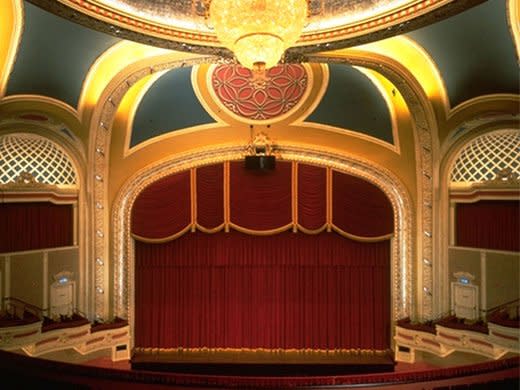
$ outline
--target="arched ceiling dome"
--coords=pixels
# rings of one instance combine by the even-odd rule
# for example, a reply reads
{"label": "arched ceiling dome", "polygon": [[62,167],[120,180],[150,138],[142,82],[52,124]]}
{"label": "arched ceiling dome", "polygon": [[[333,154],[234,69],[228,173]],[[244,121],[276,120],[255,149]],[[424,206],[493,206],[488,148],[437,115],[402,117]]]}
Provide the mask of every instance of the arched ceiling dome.
{"label": "arched ceiling dome", "polygon": [[[400,85],[387,78],[388,71],[406,75],[405,80],[417,80],[417,87],[424,89],[433,108],[439,127],[433,135],[441,141],[457,126],[476,112],[472,107],[493,112],[511,111],[516,119],[519,80],[518,69],[518,8],[515,0],[310,0],[311,14],[301,39],[287,51],[284,63],[329,68],[329,74],[319,72],[306,82],[317,86],[301,106],[258,120],[238,118],[234,110],[222,108],[209,87],[197,92],[192,86],[207,84],[203,71],[195,74],[175,67],[187,68],[194,64],[217,66],[215,57],[194,55],[188,51],[232,58],[232,54],[221,46],[204,17],[204,0],[5,0],[10,7],[1,7],[0,14],[16,26],[15,35],[4,26],[4,76],[0,83],[0,90],[6,105],[29,99],[37,100],[47,107],[60,107],[80,116],[82,124],[89,125],[90,115],[103,107],[102,95],[126,77],[124,104],[120,108],[126,121],[118,123],[125,134],[125,145],[152,146],[151,138],[176,134],[197,143],[196,137],[190,138],[188,133],[238,125],[245,129],[255,126],[274,126],[270,131],[300,139],[306,133],[314,144],[318,137],[314,135],[326,131],[331,140],[337,134],[361,138],[396,151],[402,146],[400,133],[406,132],[406,105]],[[255,95],[257,107],[265,108],[263,91],[247,95],[244,88],[235,88],[233,92],[240,90],[240,105],[251,104],[244,98]],[[76,131],[85,142],[89,135],[85,128]],[[351,58],[356,58],[359,70],[352,68]],[[303,129],[297,133],[286,129],[291,126]],[[390,62],[394,70],[384,69]]]}
{"label": "arched ceiling dome", "polygon": [[[209,0],[63,0],[50,2],[46,0],[29,0],[34,4],[92,28],[125,38],[172,49],[228,56],[232,55],[219,42],[207,17]],[[294,47],[288,50],[287,57],[310,52],[347,47],[396,35],[440,20],[483,2],[483,0],[353,0],[348,1],[330,0],[308,0],[308,19],[302,35]]]}

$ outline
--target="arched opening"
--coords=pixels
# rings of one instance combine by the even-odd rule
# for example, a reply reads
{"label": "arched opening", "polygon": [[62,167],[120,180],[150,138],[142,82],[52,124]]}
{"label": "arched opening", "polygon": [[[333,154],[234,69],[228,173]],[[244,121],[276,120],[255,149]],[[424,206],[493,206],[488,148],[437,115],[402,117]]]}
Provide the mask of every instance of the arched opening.
{"label": "arched opening", "polygon": [[[392,350],[392,341],[391,337],[394,321],[410,315],[411,293],[411,269],[409,240],[410,230],[410,215],[406,216],[406,206],[408,199],[399,182],[394,179],[383,169],[376,169],[366,165],[352,162],[345,159],[340,159],[334,155],[320,156],[322,163],[317,163],[318,154],[312,156],[287,148],[282,148],[281,153],[287,156],[297,155],[301,161],[297,163],[288,159],[284,161],[290,176],[300,178],[301,175],[295,174],[292,167],[303,166],[302,172],[307,167],[310,172],[313,168],[325,175],[322,179],[323,185],[323,204],[321,208],[325,213],[318,212],[323,218],[323,223],[316,219],[313,223],[303,222],[306,218],[299,219],[300,214],[294,219],[291,202],[294,192],[298,187],[295,181],[290,180],[288,185],[289,213],[270,213],[280,220],[274,224],[265,224],[259,229],[255,229],[254,224],[258,217],[250,219],[251,224],[245,227],[232,221],[238,221],[239,217],[236,210],[223,210],[223,214],[227,216],[227,228],[233,232],[226,233],[226,216],[223,224],[214,218],[210,224],[207,219],[204,223],[197,225],[197,218],[193,219],[193,210],[190,199],[184,203],[190,210],[177,215],[176,221],[182,220],[186,223],[178,223],[173,231],[161,231],[162,237],[175,238],[182,235],[180,239],[173,240],[171,245],[182,245],[183,241],[195,239],[188,247],[197,248],[195,241],[201,239],[218,241],[217,234],[230,239],[237,236],[241,236],[247,240],[252,239],[258,239],[258,242],[269,238],[265,233],[282,242],[284,234],[289,238],[310,236],[315,242],[319,242],[319,235],[331,237],[338,240],[344,245],[361,245],[373,246],[381,245],[386,248],[386,276],[382,276],[387,284],[381,283],[382,290],[381,297],[386,296],[386,304],[376,309],[382,312],[386,310],[386,314],[377,313],[381,321],[372,319],[367,320],[371,323],[376,323],[385,329],[374,338],[379,338],[379,344],[385,349]],[[131,205],[140,203],[139,194],[145,192],[148,186],[152,187],[156,182],[159,188],[166,183],[167,178],[172,175],[184,183],[182,191],[188,199],[192,196],[191,186],[195,180],[204,169],[211,170],[212,166],[205,166],[203,162],[208,161],[213,165],[220,160],[229,171],[233,165],[243,168],[243,161],[234,161],[226,162],[232,153],[228,150],[226,151],[214,152],[221,158],[215,159],[206,155],[198,160],[198,164],[188,171],[185,164],[186,160],[182,162],[172,161],[165,163],[163,167],[156,167],[148,172],[143,172],[140,177],[132,180],[121,191],[116,204],[114,219],[116,231],[122,232],[121,241],[116,239],[115,246],[115,274],[114,287],[116,292],[114,295],[115,315],[129,319],[130,324],[139,332],[135,327],[139,323],[138,316],[140,298],[138,288],[134,289],[134,280],[139,284],[136,274],[141,272],[138,264],[139,260],[134,255],[143,250],[145,251],[155,244],[147,243],[143,245],[131,238]],[[357,223],[355,218],[350,221],[356,230],[354,234],[347,232],[350,228],[340,220],[342,213],[349,214],[344,212],[345,204],[334,204],[333,197],[328,197],[333,193],[325,189],[330,184],[330,190],[334,181],[341,184],[343,177],[348,177],[376,190],[386,201],[386,209],[391,212],[390,222],[385,224],[378,223],[380,218],[372,218],[373,227],[377,226],[378,232],[373,232],[372,236],[362,230],[366,228]],[[193,229],[197,229],[208,232],[215,233],[211,235],[199,232],[182,234]],[[390,226],[390,234],[380,232],[381,226]],[[350,351],[361,351],[360,346],[369,344],[357,343]],[[229,199],[233,196],[229,187],[222,196]],[[240,233],[234,230],[261,233],[257,236]],[[134,347],[138,346],[139,337],[134,332]],[[150,237],[152,241],[165,241],[158,236]],[[332,218],[335,213],[339,223],[333,223]],[[357,324],[357,333],[364,331]],[[300,200],[301,205],[305,203],[304,195]],[[326,343],[318,345],[324,346],[323,351],[327,350]],[[372,344],[372,353],[374,353],[376,344]],[[281,220],[279,214],[289,215],[284,219],[283,215]],[[289,232],[291,230],[301,230],[297,233]],[[333,343],[329,343],[330,349],[334,349]],[[201,283],[201,279],[196,282],[192,281],[187,283]],[[232,175],[226,179],[230,184]],[[148,223],[157,219],[148,218]],[[364,294],[359,291],[355,292],[359,296]],[[203,205],[201,209],[212,209]],[[271,254],[268,258],[276,257],[276,254]],[[310,180],[315,186],[318,181]],[[337,212],[330,212],[329,206]],[[157,174],[157,169],[161,170],[162,174]],[[135,238],[139,239],[140,234],[134,235]],[[293,349],[299,345],[292,344]],[[208,198],[215,200],[214,195]],[[317,212],[313,208],[310,213]],[[203,241],[206,249],[207,241]],[[258,247],[266,247],[265,243]],[[149,175],[155,172],[153,178]],[[215,177],[210,174],[205,177]],[[335,177],[331,182],[329,177]],[[369,271],[369,276],[375,273]],[[358,277],[357,284],[362,279]],[[355,191],[350,193],[357,196]],[[283,195],[277,198],[284,199]],[[351,205],[357,204],[354,200]],[[156,351],[155,347],[149,350]],[[348,349],[343,348],[343,353]],[[336,350],[341,351],[340,346]],[[343,285],[338,282],[337,286]],[[260,344],[256,347],[262,348]],[[163,190],[169,187],[166,185]],[[360,240],[365,242],[355,242]],[[340,249],[340,253],[345,252]],[[343,293],[348,295],[348,291]],[[344,342],[343,346],[348,345]],[[363,286],[359,285],[361,290]],[[181,289],[176,291],[185,291]],[[327,164],[323,164],[326,160]],[[312,192],[316,192],[316,188]]]}
{"label": "arched opening", "polygon": [[[520,131],[512,129],[505,129],[487,132],[470,140],[454,153],[449,171],[449,224],[448,273],[450,289],[450,310],[453,315],[469,320],[486,322],[495,311],[511,303],[518,308],[518,291],[517,287],[519,282],[518,253],[520,249],[520,230],[518,217],[520,213],[520,193],[519,189],[520,165],[518,152],[520,148]],[[518,309],[513,316],[518,316]]]}
{"label": "arched opening", "polygon": [[[0,290],[3,298],[2,309],[7,312],[14,310],[23,314],[28,310],[38,318],[55,318],[61,315],[71,316],[78,311],[83,310],[80,277],[82,270],[78,231],[79,221],[78,207],[80,192],[80,180],[76,163],[65,147],[49,138],[30,132],[6,133],[0,137],[0,223],[0,234],[2,238],[0,248],[0,261],[4,275],[0,284],[5,284]],[[71,288],[67,295],[67,302],[58,302],[54,287],[62,287],[55,283],[60,274],[68,277],[61,280]]]}

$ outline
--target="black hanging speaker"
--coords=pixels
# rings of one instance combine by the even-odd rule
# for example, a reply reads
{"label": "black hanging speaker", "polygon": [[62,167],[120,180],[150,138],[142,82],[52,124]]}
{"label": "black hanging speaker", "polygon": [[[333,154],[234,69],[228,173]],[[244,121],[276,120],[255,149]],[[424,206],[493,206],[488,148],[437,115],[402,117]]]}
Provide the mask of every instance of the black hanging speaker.
{"label": "black hanging speaker", "polygon": [[274,155],[252,155],[245,157],[245,165],[246,169],[255,170],[261,170],[266,171],[275,169],[275,164],[276,160]]}

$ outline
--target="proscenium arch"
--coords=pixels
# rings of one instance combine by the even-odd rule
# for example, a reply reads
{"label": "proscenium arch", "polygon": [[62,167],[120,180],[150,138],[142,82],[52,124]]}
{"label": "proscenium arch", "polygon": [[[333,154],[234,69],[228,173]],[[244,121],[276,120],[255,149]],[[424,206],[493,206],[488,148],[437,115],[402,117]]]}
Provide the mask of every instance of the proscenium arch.
{"label": "proscenium arch", "polygon": [[[413,317],[432,318],[439,297],[433,295],[434,279],[438,277],[433,263],[433,187],[437,178],[433,170],[433,155],[438,151],[437,140],[432,137],[431,131],[437,127],[433,110],[420,84],[406,67],[396,61],[386,57],[365,51],[353,50],[346,50],[335,56],[324,53],[304,59],[310,62],[337,62],[360,66],[375,70],[391,81],[401,92],[413,117],[415,136],[416,154],[418,161],[416,169],[417,184],[416,193],[418,207],[414,225],[409,225],[410,231],[416,232],[414,237],[417,249],[411,261],[414,269],[413,312],[408,313]],[[109,294],[103,293],[110,288],[109,270],[112,265],[109,244],[109,236],[113,235],[117,239],[118,227],[111,225],[107,207],[96,208],[95,204],[108,205],[108,184],[104,179],[108,174],[109,149],[111,141],[112,124],[119,104],[130,87],[143,77],[163,70],[205,63],[219,63],[221,59],[211,56],[190,56],[183,58],[161,56],[138,61],[121,71],[105,88],[99,99],[99,103],[92,115],[89,130],[90,135],[89,148],[89,166],[90,174],[87,181],[92,197],[93,222],[92,237],[92,266],[94,287],[92,295],[93,309],[96,318],[102,320],[114,314],[110,304]],[[116,286],[120,284],[119,275],[114,278]]]}
{"label": "proscenium arch", "polygon": [[[412,285],[413,281],[412,249],[411,238],[413,215],[410,198],[404,186],[393,174],[384,168],[363,160],[287,145],[277,145],[277,151],[281,159],[328,167],[366,180],[380,188],[390,200],[394,214],[394,235],[391,241],[391,299],[392,323],[401,318],[410,316],[413,305]],[[114,289],[113,298],[114,315],[128,320],[133,330],[135,318],[135,292],[133,286],[135,275],[135,264],[134,241],[131,236],[131,212],[134,202],[141,191],[154,182],[169,175],[201,166],[244,159],[244,145],[238,145],[211,149],[175,157],[168,161],[155,164],[140,171],[131,177],[121,189],[114,203],[112,222],[114,229]]]}

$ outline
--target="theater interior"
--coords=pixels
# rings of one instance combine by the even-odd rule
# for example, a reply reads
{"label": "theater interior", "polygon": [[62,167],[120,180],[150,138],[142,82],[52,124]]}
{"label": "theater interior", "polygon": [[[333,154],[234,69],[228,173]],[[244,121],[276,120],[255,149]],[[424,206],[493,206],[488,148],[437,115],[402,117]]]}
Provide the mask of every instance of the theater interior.
{"label": "theater interior", "polygon": [[56,386],[60,388],[191,389],[254,388],[517,389],[520,383],[520,3],[516,0],[170,0],[0,0],[0,372],[20,386]]}

